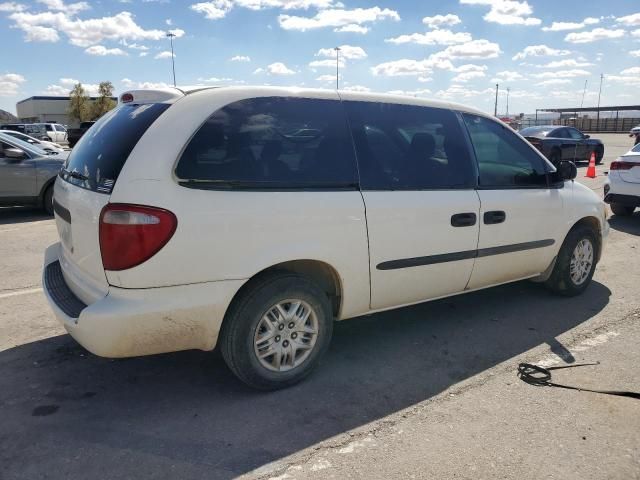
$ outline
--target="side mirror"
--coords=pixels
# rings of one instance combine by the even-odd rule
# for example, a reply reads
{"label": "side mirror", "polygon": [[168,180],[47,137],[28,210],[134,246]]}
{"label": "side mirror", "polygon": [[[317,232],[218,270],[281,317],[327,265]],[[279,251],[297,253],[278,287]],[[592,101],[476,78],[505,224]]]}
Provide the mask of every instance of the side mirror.
{"label": "side mirror", "polygon": [[590,137],[590,135],[586,134],[584,134],[583,137],[585,139],[589,139]]}
{"label": "side mirror", "polygon": [[6,158],[11,159],[18,160],[23,159],[26,157],[25,152],[20,149],[16,148],[8,148],[4,150],[4,154]]}
{"label": "side mirror", "polygon": [[573,162],[569,161],[561,161],[557,168],[556,174],[558,179],[562,181],[570,180],[574,180],[577,176],[577,167]]}

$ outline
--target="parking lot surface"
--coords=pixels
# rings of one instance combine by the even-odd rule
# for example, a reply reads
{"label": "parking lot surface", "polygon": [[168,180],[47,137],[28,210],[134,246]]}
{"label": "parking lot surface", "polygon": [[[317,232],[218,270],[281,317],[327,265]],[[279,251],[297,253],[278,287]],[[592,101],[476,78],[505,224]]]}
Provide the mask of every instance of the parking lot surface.
{"label": "parking lot surface", "polygon": [[[76,344],[55,320],[39,287],[43,249],[58,240],[54,222],[34,209],[0,209],[0,479],[71,478],[319,478],[495,478],[640,479],[640,404],[637,400],[523,384],[515,375],[520,361],[565,364],[600,361],[599,365],[553,372],[555,381],[591,388],[640,391],[640,348],[640,212],[629,218],[612,217],[610,239],[592,284],[583,296],[568,299],[552,296],[539,286],[524,282],[337,323],[330,351],[317,372],[305,382],[285,391],[258,393],[240,384],[227,368],[218,353],[194,351],[132,359],[112,360],[95,357]],[[578,180],[600,194],[608,164],[632,145],[626,135],[591,135],[605,141],[605,161],[594,180],[585,178],[586,164],[579,165]]]}

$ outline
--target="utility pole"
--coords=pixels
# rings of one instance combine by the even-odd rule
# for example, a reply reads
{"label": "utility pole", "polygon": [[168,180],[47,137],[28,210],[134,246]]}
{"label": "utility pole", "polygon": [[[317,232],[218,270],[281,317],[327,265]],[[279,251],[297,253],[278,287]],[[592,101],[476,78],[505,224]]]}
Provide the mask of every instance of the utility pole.
{"label": "utility pole", "polygon": [[494,116],[498,117],[497,116],[497,110],[498,100],[499,84],[496,84],[495,102],[494,109]]}
{"label": "utility pole", "polygon": [[171,50],[172,69],[173,75],[173,84],[175,88],[176,86],[175,65],[174,58],[175,57],[174,53],[173,42],[173,38],[177,36],[169,31],[166,35],[166,37],[170,38]]}
{"label": "utility pole", "polygon": [[341,51],[340,47],[337,47],[337,45],[334,49],[336,52],[336,90],[340,89],[339,88],[339,52]]}
{"label": "utility pole", "polygon": [[585,80],[584,88],[583,91],[582,98],[580,106],[582,109],[583,105],[586,92],[587,84],[588,80]]}
{"label": "utility pole", "polygon": [[600,118],[600,103],[601,97],[602,85],[604,77],[604,76],[601,72],[600,79],[600,84],[598,97],[597,108],[597,125],[596,127],[598,132],[600,130],[600,126],[599,122]]}
{"label": "utility pole", "polygon": [[507,91],[506,106],[506,115],[508,118],[509,114],[509,101],[510,87],[507,87]]}

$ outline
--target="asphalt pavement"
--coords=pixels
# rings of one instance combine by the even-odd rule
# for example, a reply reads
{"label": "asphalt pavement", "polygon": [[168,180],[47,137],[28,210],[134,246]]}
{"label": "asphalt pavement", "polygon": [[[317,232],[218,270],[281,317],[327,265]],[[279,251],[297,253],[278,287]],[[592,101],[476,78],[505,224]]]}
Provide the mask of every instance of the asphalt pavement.
{"label": "asphalt pavement", "polygon": [[[217,352],[194,351],[114,361],[95,357],[77,345],[54,319],[40,289],[42,251],[58,239],[53,221],[32,209],[0,209],[0,432],[0,479],[85,478],[263,478],[286,479],[329,478],[400,478],[640,479],[640,400],[528,385],[516,378],[517,364],[523,361],[555,365],[600,361],[600,365],[554,371],[554,380],[588,388],[640,391],[640,325],[640,212],[629,218],[611,217],[611,236],[592,284],[583,296],[568,299],[552,296],[538,285],[522,282],[335,324],[333,344],[318,371],[304,383],[283,391],[267,393],[254,392],[235,379]],[[584,178],[587,164],[579,166],[578,179],[600,194],[609,163],[631,146],[627,136],[593,134],[606,142],[605,160],[595,179]]]}

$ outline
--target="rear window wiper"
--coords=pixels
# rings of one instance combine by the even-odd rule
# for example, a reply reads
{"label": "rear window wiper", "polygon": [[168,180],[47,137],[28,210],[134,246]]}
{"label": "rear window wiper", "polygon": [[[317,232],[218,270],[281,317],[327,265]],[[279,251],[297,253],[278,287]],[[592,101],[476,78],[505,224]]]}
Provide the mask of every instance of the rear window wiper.
{"label": "rear window wiper", "polygon": [[70,176],[72,178],[78,179],[84,181],[88,180],[90,178],[89,177],[79,172],[75,171],[71,171],[67,169],[63,168],[61,171],[66,175]]}

